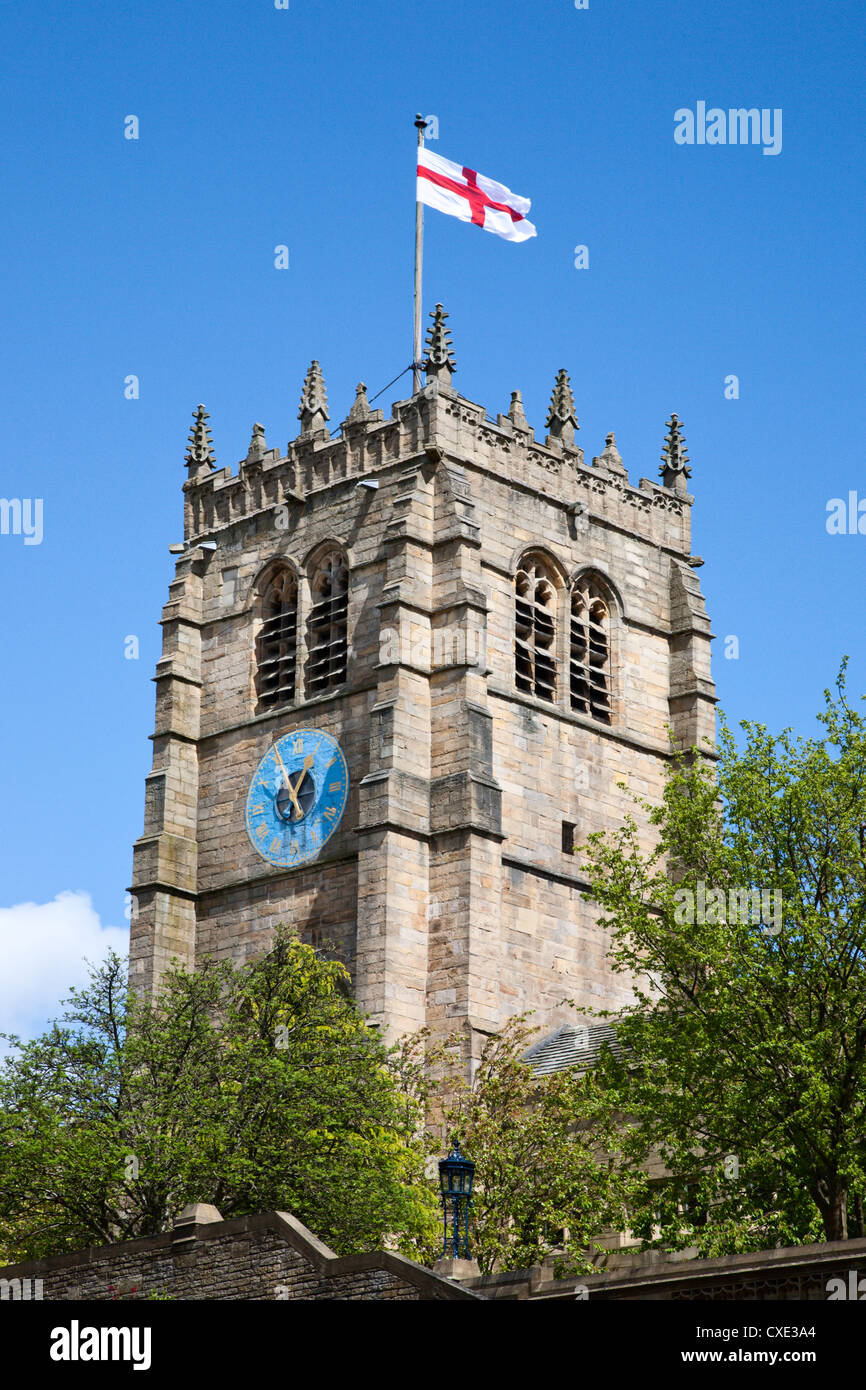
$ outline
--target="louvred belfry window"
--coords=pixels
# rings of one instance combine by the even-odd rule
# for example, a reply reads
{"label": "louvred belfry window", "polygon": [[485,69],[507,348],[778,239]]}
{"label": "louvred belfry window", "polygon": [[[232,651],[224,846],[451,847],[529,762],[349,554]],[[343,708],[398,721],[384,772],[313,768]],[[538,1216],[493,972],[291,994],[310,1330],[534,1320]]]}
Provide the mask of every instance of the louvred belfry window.
{"label": "louvred belfry window", "polygon": [[279,570],[271,581],[266,594],[263,609],[264,620],[258,638],[257,682],[260,705],[265,709],[293,701],[295,697],[296,675],[298,595],[297,580],[290,569]]}
{"label": "louvred belfry window", "polygon": [[552,702],[556,693],[555,626],[556,588],[540,562],[528,561],[517,571],[515,597],[515,681],[518,690]]}
{"label": "louvred belfry window", "polygon": [[319,563],[311,580],[312,602],[308,627],[308,652],[306,694],[310,697],[342,684],[346,679],[347,653],[348,572],[340,552],[329,552]]}
{"label": "louvred belfry window", "polygon": [[571,602],[570,663],[570,685],[571,707],[579,712],[605,723],[611,723],[610,682],[610,617],[607,603],[591,580],[587,579],[578,583],[572,591]]}

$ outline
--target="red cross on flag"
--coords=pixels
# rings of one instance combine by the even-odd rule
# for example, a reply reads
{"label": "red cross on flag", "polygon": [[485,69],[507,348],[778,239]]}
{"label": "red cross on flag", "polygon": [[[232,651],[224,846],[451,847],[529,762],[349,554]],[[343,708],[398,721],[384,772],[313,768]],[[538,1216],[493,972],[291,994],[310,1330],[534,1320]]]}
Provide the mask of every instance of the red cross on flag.
{"label": "red cross on flag", "polygon": [[531,207],[530,200],[513,193],[503,185],[468,168],[456,165],[422,146],[418,151],[417,182],[417,201],[485,229],[509,241],[520,242],[537,235],[536,227],[525,218]]}

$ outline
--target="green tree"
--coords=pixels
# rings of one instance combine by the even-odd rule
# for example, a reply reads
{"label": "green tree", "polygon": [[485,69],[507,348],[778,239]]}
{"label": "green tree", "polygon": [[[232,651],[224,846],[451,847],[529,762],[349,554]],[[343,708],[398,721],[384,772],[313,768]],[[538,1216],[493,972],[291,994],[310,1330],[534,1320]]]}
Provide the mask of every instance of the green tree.
{"label": "green tree", "polygon": [[[659,1155],[670,1174],[635,1213],[632,1225],[647,1239],[675,1245],[696,1243],[705,1254],[865,1233],[863,1199],[866,1192],[866,724],[846,700],[843,664],[836,698],[826,691],[820,738],[801,739],[745,721],[742,749],[723,724],[717,777],[700,756],[675,759],[660,806],[648,809],[659,840],[648,853],[631,818],[614,834],[595,834],[581,853],[611,936],[613,965],[639,982],[635,1004],[620,1017],[617,1031],[628,1055],[603,1061],[598,1077],[630,1120],[622,1141],[637,1164]],[[763,890],[771,896],[757,902],[749,894]]]}
{"label": "green tree", "polygon": [[281,929],[269,954],[245,967],[209,961],[194,973],[173,969],[155,1001],[139,999],[127,989],[124,965],[115,955],[92,973],[90,987],[72,994],[63,1019],[36,1041],[17,1045],[0,1072],[0,1244],[13,1259],[158,1234],[169,1227],[187,1202],[213,1202],[225,1217],[270,1209],[288,1209],[342,1254],[379,1247],[389,1232],[398,1232],[408,1253],[425,1244],[438,1219],[435,1199],[423,1176],[426,1153],[418,1104],[402,1090],[390,1056],[353,1006],[345,969]]}
{"label": "green tree", "polygon": [[500,1034],[487,1041],[471,1083],[452,1080],[453,1098],[445,1119],[448,1131],[459,1138],[462,1150],[476,1162],[475,1188],[470,1219],[470,1247],[483,1273],[526,1267],[541,1262],[552,1248],[559,1249],[558,1272],[586,1273],[594,1267],[593,1254],[601,1250],[596,1241],[606,1228],[621,1229],[627,1205],[641,1186],[643,1175],[630,1176],[622,1163],[616,1117],[594,1075],[573,1069],[537,1077],[523,1059],[537,1030],[522,1015],[511,1019]]}

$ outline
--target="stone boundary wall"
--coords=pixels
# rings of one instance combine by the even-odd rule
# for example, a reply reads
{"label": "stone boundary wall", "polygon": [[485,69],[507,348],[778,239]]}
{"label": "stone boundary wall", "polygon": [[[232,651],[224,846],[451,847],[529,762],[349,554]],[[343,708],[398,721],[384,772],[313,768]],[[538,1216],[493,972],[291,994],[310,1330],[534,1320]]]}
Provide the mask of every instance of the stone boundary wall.
{"label": "stone boundary wall", "polygon": [[776,1249],[709,1260],[646,1255],[636,1258],[633,1267],[562,1280],[553,1279],[549,1268],[541,1267],[455,1281],[389,1251],[339,1257],[290,1214],[278,1211],[223,1221],[214,1208],[198,1206],[182,1214],[171,1233],[117,1245],[98,1247],[0,1268],[0,1299],[32,1298],[40,1280],[43,1301],[145,1300],[153,1293],[180,1301],[420,1301],[443,1300],[498,1301],[732,1301],[756,1302],[866,1300],[866,1239]]}
{"label": "stone boundary wall", "polygon": [[[768,1250],[713,1259],[670,1259],[650,1264],[646,1259],[636,1268],[563,1280],[551,1280],[550,1271],[541,1267],[465,1281],[467,1285],[489,1300],[586,1300],[590,1302],[623,1300],[706,1301],[828,1301],[832,1292],[836,1299],[866,1301],[866,1238]],[[831,1287],[830,1280],[842,1281]]]}
{"label": "stone boundary wall", "polygon": [[178,1300],[253,1301],[274,1300],[397,1301],[478,1300],[480,1296],[399,1255],[384,1251],[339,1257],[288,1213],[273,1212],[226,1221],[207,1218],[205,1223],[179,1223],[171,1233],[111,1246],[97,1247],[0,1268],[0,1298],[16,1297],[14,1280],[41,1279],[43,1301],[146,1299],[152,1292]]}

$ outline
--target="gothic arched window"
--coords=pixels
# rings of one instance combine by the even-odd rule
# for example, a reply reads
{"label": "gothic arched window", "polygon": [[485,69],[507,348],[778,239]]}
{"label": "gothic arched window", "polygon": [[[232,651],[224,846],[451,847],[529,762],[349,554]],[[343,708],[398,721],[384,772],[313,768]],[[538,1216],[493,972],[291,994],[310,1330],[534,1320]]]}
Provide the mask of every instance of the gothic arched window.
{"label": "gothic arched window", "polygon": [[518,690],[552,702],[556,694],[556,666],[555,645],[556,623],[556,588],[547,569],[539,559],[525,559],[517,573],[515,583],[515,682]]}
{"label": "gothic arched window", "polygon": [[340,550],[330,550],[317,562],[311,580],[311,607],[308,624],[308,651],[306,693],[308,697],[322,693],[343,683],[346,679],[347,651],[348,571]]}
{"label": "gothic arched window", "polygon": [[610,660],[610,608],[598,585],[589,575],[576,583],[571,594],[570,663],[570,689],[571,707],[579,712],[605,723],[611,723]]}
{"label": "gothic arched window", "polygon": [[298,594],[297,578],[290,568],[282,568],[271,578],[264,597],[262,626],[258,636],[257,685],[260,704],[264,709],[294,701],[296,684]]}

